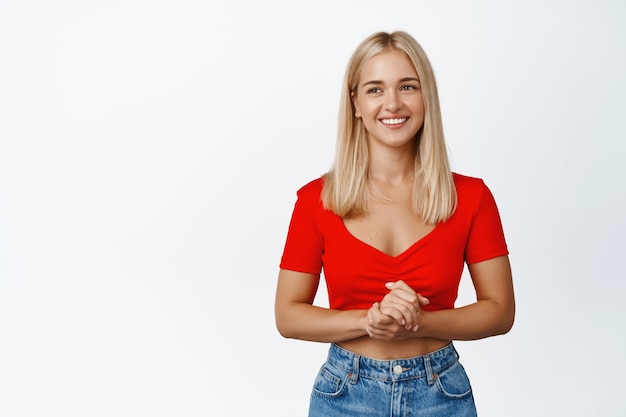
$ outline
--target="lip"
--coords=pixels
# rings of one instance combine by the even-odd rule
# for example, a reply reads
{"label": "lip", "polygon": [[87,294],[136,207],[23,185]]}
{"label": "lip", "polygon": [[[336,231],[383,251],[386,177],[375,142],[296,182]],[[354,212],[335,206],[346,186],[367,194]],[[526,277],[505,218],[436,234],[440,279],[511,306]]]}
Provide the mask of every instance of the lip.
{"label": "lip", "polygon": [[391,116],[393,117],[388,117],[380,118],[378,119],[381,124],[387,128],[394,129],[396,129],[404,126],[408,122],[409,118],[408,116]]}

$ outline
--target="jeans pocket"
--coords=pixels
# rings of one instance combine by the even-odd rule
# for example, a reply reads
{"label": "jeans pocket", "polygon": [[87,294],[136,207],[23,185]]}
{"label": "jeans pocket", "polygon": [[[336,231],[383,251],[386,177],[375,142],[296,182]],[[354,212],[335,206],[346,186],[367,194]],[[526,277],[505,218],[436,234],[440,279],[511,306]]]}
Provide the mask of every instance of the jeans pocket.
{"label": "jeans pocket", "polygon": [[340,394],[348,378],[348,373],[337,368],[329,363],[325,363],[320,369],[313,385],[313,392],[323,396],[336,396]]}
{"label": "jeans pocket", "polygon": [[468,377],[462,365],[458,361],[455,364],[436,375],[437,377],[436,384],[441,392],[446,396],[450,398],[463,398],[471,395],[472,391],[471,385]]}

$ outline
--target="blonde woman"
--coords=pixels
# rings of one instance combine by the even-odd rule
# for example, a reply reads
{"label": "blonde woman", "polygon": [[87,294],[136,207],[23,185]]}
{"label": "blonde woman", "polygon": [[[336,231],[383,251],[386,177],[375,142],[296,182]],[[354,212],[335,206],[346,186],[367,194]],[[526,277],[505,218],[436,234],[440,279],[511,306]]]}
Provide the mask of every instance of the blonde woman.
{"label": "blonde woman", "polygon": [[[509,332],[514,320],[515,303],[508,251],[495,201],[483,181],[451,172],[447,156],[435,78],[427,57],[417,42],[406,32],[377,33],[365,39],[352,55],[346,71],[340,107],[336,157],[330,172],[299,189],[280,265],[275,304],[277,329],[284,337],[330,343],[329,355],[313,384],[309,416],[476,416],[473,393],[452,341],[480,339]],[[460,277],[466,263],[476,292],[476,303],[455,308]],[[322,270],[328,291],[329,309],[313,305]]]}

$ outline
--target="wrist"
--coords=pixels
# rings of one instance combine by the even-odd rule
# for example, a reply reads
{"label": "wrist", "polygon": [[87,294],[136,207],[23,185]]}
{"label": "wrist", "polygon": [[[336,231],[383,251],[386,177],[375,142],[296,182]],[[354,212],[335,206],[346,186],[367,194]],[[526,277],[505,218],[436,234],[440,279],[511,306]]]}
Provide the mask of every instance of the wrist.
{"label": "wrist", "polygon": [[429,333],[428,328],[429,330],[429,324],[431,312],[423,310],[420,310],[418,318],[418,327],[415,333],[415,337],[428,337]]}
{"label": "wrist", "polygon": [[363,336],[369,335],[367,320],[368,310],[359,310],[359,315],[357,321],[357,326],[359,330],[363,332]]}

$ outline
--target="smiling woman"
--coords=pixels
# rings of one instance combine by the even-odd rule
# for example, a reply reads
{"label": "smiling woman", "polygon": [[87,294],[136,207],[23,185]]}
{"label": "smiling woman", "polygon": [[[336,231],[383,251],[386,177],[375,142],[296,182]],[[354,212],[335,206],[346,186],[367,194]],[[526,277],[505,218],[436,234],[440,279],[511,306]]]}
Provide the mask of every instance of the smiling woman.
{"label": "smiling woman", "polygon": [[[482,180],[453,173],[449,168],[434,77],[428,59],[416,41],[405,32],[376,33],[361,43],[350,60],[343,87],[336,159],[330,172],[299,189],[280,266],[275,305],[277,327],[284,337],[331,343],[328,358],[315,380],[310,405],[310,416],[388,415],[391,409],[394,415],[476,416],[472,388],[451,341],[479,339],[508,332],[513,323],[515,306],[508,251],[495,201]],[[466,263],[476,291],[476,302],[457,309],[455,305],[460,279]],[[330,308],[313,306],[322,270],[326,281]]]}
{"label": "smiling woman", "polygon": [[415,149],[414,139],[418,131],[422,127],[424,120],[424,108],[419,79],[415,69],[407,55],[400,51],[392,50],[372,57],[365,65],[361,74],[362,83],[358,85],[352,96],[354,101],[355,111],[355,117],[360,118],[369,134],[371,147],[381,147],[381,152],[386,147],[407,147],[405,154],[407,158],[414,159]]}

